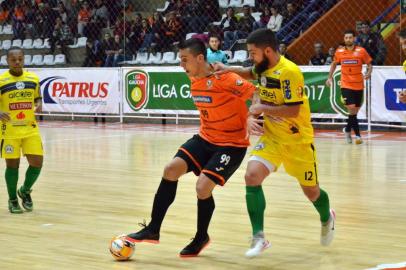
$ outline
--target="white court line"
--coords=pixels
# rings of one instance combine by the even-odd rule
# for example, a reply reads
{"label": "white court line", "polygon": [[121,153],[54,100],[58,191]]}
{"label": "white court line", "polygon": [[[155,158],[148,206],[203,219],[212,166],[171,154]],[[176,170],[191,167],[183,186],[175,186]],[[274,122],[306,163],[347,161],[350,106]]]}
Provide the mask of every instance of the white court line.
{"label": "white court line", "polygon": [[406,184],[406,180],[400,180],[400,182],[405,182]]}
{"label": "white court line", "polygon": [[105,138],[120,137],[128,135],[129,134],[120,134],[118,135],[109,135],[101,136],[83,137],[79,136],[75,138],[59,139],[54,139],[42,140],[45,142],[54,142],[71,141],[76,141],[85,140],[94,139]]}

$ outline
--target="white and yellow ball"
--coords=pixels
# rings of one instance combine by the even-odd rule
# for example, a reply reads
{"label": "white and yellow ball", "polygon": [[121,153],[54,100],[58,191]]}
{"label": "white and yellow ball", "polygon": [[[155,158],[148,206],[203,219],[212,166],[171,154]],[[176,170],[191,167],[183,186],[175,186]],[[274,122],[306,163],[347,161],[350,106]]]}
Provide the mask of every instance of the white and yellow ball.
{"label": "white and yellow ball", "polygon": [[129,260],[132,255],[133,255],[135,248],[135,244],[131,242],[127,239],[125,235],[119,235],[121,236],[112,237],[114,238],[110,241],[110,245],[109,249],[112,255],[116,260],[121,261]]}

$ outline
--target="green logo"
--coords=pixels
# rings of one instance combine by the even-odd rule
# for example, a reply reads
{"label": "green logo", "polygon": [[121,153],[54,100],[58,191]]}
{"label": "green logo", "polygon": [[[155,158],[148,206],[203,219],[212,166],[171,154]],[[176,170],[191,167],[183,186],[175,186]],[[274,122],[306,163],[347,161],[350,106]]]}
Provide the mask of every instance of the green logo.
{"label": "green logo", "polygon": [[330,99],[331,105],[334,111],[343,115],[348,116],[349,114],[347,109],[342,98],[341,91],[341,71],[336,71],[333,75],[333,83],[331,89]]}
{"label": "green logo", "polygon": [[125,95],[128,103],[133,110],[137,111],[143,108],[146,103],[147,103],[148,99],[148,87],[149,79],[148,74],[143,71],[138,70],[134,70],[127,73],[125,77],[125,91],[126,91]]}

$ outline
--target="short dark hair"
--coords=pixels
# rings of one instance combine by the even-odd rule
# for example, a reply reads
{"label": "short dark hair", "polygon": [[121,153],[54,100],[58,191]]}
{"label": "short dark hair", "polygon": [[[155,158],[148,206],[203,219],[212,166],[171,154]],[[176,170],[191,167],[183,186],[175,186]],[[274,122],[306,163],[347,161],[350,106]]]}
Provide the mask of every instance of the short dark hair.
{"label": "short dark hair", "polygon": [[398,36],[404,39],[406,39],[406,29],[402,29],[398,34]]}
{"label": "short dark hair", "polygon": [[220,42],[221,40],[221,38],[219,34],[215,33],[210,33],[209,35],[209,39],[212,38],[217,38]]}
{"label": "short dark hair", "polygon": [[24,56],[24,51],[23,49],[19,47],[14,46],[10,48],[7,50],[7,58],[11,52],[14,51],[21,51]]}
{"label": "short dark hair", "polygon": [[204,42],[199,39],[195,38],[189,38],[191,39],[184,40],[179,43],[178,48],[179,49],[189,49],[194,56],[200,55],[201,54],[203,55],[205,60],[207,60],[206,50],[207,52],[207,50]]}
{"label": "short dark hair", "polygon": [[348,29],[344,31],[344,35],[348,34],[352,34],[353,36],[357,36],[355,35],[355,31],[351,29]]}
{"label": "short dark hair", "polygon": [[252,44],[258,47],[271,47],[274,51],[278,51],[278,47],[279,43],[277,38],[273,31],[269,29],[263,28],[256,30],[249,35],[247,39],[247,44]]}

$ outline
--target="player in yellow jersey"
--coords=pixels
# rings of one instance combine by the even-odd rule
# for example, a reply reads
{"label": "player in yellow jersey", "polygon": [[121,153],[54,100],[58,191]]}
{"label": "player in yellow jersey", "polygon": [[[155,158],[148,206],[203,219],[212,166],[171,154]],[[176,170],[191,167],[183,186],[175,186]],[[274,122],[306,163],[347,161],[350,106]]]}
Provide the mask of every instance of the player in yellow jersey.
{"label": "player in yellow jersey", "polygon": [[[399,38],[401,47],[404,54],[406,55],[406,29],[404,29],[399,32]],[[401,91],[399,95],[399,99],[402,103],[406,103],[406,91]],[[403,69],[406,75],[406,59],[403,63]]]}
{"label": "player in yellow jersey", "polygon": [[[33,211],[33,203],[30,195],[32,188],[40,173],[43,162],[43,154],[42,143],[37,123],[35,117],[35,112],[41,111],[41,100],[39,80],[37,74],[23,70],[24,60],[24,52],[19,48],[12,47],[7,53],[7,61],[9,70],[0,75],[0,118],[2,122],[1,151],[1,156],[6,160],[6,169],[5,176],[9,198],[8,205],[10,213],[24,213],[18,202],[17,194],[22,200],[22,204],[26,211]],[[29,166],[26,172],[24,184],[17,190],[19,167],[21,152],[26,156]]]}
{"label": "player in yellow jersey", "polygon": [[[330,245],[334,235],[335,212],[330,208],[328,194],[319,187],[315,148],[313,144],[313,130],[310,120],[310,109],[308,99],[303,91],[304,85],[304,78],[298,66],[278,53],[278,42],[273,32],[268,29],[260,29],[250,34],[247,40],[247,45],[250,57],[254,64],[254,68],[227,67],[217,62],[213,67],[217,70],[228,70],[234,72],[247,79],[258,79],[258,94],[250,108],[250,115],[248,125],[250,133],[256,135],[262,135],[251,154],[245,177],[246,187],[246,202],[253,232],[253,236],[251,246],[246,253],[246,257],[255,257],[271,245],[264,236],[264,212],[266,203],[261,184],[269,174],[276,171],[282,163],[287,173],[298,180],[304,193],[313,204],[319,213],[321,221],[321,245]],[[261,120],[256,119],[260,115],[264,116],[264,127],[261,126]]]}

